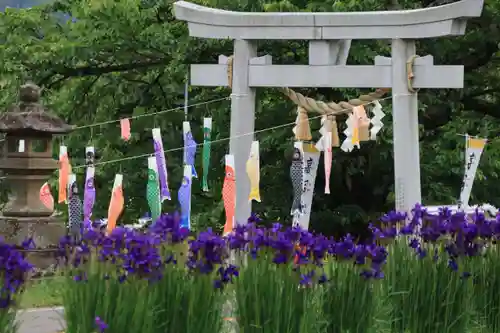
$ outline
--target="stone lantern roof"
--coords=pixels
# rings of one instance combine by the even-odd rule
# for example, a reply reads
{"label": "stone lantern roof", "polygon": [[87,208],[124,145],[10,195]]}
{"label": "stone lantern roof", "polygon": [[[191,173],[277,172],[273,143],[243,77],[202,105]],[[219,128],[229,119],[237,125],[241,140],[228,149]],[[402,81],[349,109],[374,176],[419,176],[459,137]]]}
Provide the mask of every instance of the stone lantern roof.
{"label": "stone lantern roof", "polygon": [[17,133],[21,134],[26,133],[44,133],[53,135],[70,133],[73,129],[73,126],[69,125],[42,105],[40,101],[41,92],[41,88],[32,83],[26,83],[20,87],[19,103],[10,106],[4,113],[0,113],[0,133]]}

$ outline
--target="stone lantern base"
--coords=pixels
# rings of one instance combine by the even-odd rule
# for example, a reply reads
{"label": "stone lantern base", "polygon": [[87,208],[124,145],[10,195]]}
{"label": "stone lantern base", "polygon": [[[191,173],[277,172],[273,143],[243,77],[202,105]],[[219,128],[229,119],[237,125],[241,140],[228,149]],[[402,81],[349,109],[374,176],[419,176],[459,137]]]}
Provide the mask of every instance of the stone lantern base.
{"label": "stone lantern base", "polygon": [[20,244],[28,238],[32,238],[35,244],[36,249],[28,251],[27,259],[38,269],[44,270],[56,264],[56,252],[59,241],[66,233],[66,228],[64,223],[59,217],[9,217],[0,215],[0,236],[4,238],[6,242],[13,244]]}

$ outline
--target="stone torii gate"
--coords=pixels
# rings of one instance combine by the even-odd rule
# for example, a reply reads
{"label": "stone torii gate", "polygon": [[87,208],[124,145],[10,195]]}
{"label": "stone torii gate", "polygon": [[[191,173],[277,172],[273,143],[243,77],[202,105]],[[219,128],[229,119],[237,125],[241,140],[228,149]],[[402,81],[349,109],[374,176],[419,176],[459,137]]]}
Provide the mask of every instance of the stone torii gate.
{"label": "stone torii gate", "polygon": [[[463,88],[464,66],[434,66],[432,56],[416,57],[415,40],[434,37],[464,35],[467,18],[477,17],[481,15],[484,0],[464,0],[447,5],[415,10],[330,13],[302,13],[290,12],[268,13],[235,12],[204,7],[180,0],[174,4],[175,17],[180,20],[187,21],[190,35],[194,37],[234,40],[234,58],[232,68],[231,101],[230,152],[235,158],[235,175],[244,175],[253,135],[244,135],[254,132],[255,112],[255,87],[392,88],[396,209],[406,212],[421,201],[421,195],[417,89],[422,88]],[[257,57],[256,40],[309,40],[309,65],[273,65],[271,56]],[[375,57],[373,66],[347,66],[346,62],[352,39],[392,39],[391,57]],[[218,65],[191,65],[191,84],[197,86],[228,86],[227,57],[220,56]],[[236,204],[236,221],[244,224],[252,211],[248,201],[249,183],[246,177],[238,176]],[[411,69],[414,75],[412,87],[408,84]]]}

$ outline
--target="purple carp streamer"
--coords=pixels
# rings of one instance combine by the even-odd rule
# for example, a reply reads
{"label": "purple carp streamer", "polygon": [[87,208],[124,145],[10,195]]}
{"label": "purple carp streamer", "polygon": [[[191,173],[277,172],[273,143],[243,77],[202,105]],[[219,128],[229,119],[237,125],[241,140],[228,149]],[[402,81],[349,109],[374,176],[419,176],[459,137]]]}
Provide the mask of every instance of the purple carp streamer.
{"label": "purple carp streamer", "polygon": [[155,155],[158,173],[159,183],[160,187],[160,191],[161,203],[165,200],[171,200],[171,197],[168,184],[167,161],[165,156],[161,134],[160,128],[153,128],[152,131]]}

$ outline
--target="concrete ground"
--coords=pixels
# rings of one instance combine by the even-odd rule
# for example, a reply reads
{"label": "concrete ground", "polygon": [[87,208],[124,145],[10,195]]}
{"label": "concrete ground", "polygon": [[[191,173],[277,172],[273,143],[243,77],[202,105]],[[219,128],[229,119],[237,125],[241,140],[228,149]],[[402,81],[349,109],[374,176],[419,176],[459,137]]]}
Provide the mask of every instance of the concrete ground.
{"label": "concrete ground", "polygon": [[[63,307],[55,307],[53,308],[44,308],[20,310],[18,313],[18,319],[20,326],[19,333],[57,333],[63,331],[65,326],[63,315]],[[225,321],[225,326],[222,333],[235,333],[236,331],[233,321]],[[229,317],[231,313],[230,308],[230,304],[226,304],[225,311]]]}
{"label": "concrete ground", "polygon": [[64,330],[63,309],[61,306],[56,308],[27,309],[19,311],[18,316],[20,327],[19,333],[56,333]]}

